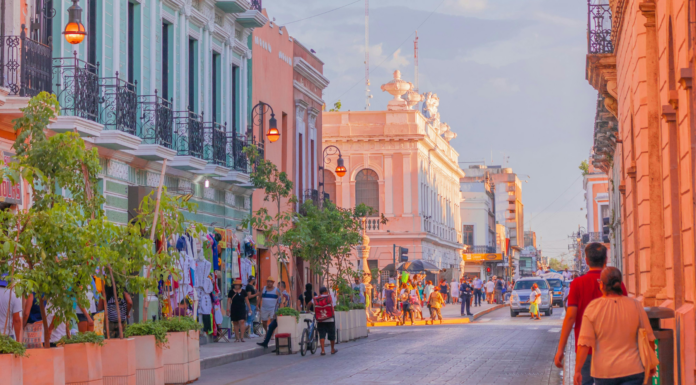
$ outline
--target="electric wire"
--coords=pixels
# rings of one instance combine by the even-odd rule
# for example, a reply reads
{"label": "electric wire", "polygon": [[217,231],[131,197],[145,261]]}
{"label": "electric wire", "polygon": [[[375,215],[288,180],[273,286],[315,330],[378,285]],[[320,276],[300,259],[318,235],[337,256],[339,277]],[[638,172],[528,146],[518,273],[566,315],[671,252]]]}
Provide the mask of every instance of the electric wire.
{"label": "electric wire", "polygon": [[[355,1],[350,3],[318,14],[304,18],[296,20],[283,24],[281,25],[283,26],[287,26],[287,25],[306,20],[319,16],[338,10],[359,2],[363,0],[357,0]],[[282,24],[277,24],[280,25]]]}

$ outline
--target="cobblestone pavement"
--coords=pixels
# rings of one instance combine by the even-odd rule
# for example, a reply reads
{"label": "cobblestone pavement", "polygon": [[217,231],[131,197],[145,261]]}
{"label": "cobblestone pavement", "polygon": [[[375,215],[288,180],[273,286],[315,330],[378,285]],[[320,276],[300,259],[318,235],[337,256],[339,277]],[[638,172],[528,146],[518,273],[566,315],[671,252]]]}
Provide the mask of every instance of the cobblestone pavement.
{"label": "cobblestone pavement", "polygon": [[445,326],[409,326],[394,328],[371,328],[369,338],[337,345],[338,354],[322,356],[316,354],[283,356],[269,355],[204,370],[197,385],[222,384],[372,384],[473,384],[561,385],[561,372],[553,366],[553,358],[560,334],[562,310],[557,308],[553,316],[534,321],[522,315],[512,319],[507,308],[490,313],[472,324]]}

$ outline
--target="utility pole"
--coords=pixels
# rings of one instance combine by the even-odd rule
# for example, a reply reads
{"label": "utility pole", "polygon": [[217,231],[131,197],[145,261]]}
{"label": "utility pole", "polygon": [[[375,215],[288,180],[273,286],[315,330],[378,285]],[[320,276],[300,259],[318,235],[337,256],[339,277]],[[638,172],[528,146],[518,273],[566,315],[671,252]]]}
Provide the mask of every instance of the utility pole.
{"label": "utility pole", "polygon": [[417,30],[415,31],[414,50],[414,71],[415,69],[414,84],[415,92],[418,93],[419,91],[419,87],[418,66],[419,66],[418,59],[418,37]]}
{"label": "utility pole", "polygon": [[365,94],[366,98],[365,103],[365,110],[370,110],[370,100],[373,96],[370,94],[369,65],[369,0],[365,0],[365,63]]}

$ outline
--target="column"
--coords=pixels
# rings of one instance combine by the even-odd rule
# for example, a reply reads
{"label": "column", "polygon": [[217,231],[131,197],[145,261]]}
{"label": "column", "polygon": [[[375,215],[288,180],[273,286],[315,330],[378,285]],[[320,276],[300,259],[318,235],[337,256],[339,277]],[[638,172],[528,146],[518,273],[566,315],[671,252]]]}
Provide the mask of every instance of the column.
{"label": "column", "polygon": [[385,154],[384,164],[385,186],[385,215],[388,217],[392,217],[394,214],[393,191],[393,164],[392,166],[393,159],[392,154]]}
{"label": "column", "polygon": [[404,216],[412,216],[412,202],[411,197],[412,197],[411,174],[411,153],[403,153],[403,177],[404,189],[403,193],[404,211]]}
{"label": "column", "polygon": [[343,158],[344,160],[344,165],[348,171],[345,176],[341,178],[342,188],[342,197],[341,199],[343,208],[347,209],[351,208],[351,193],[350,189],[351,185],[350,180],[352,173],[352,169],[350,163],[350,156],[347,156]]}

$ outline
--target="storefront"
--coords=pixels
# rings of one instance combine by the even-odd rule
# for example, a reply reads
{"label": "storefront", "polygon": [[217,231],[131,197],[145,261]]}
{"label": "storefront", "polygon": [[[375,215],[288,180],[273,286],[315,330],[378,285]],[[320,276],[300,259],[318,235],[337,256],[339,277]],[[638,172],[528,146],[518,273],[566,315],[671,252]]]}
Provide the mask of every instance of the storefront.
{"label": "storefront", "polygon": [[463,253],[462,256],[464,264],[464,270],[463,275],[471,278],[475,276],[484,279],[490,278],[495,275],[498,276],[504,276],[504,267],[502,266],[503,258],[502,253],[485,253],[481,254],[469,253]]}

